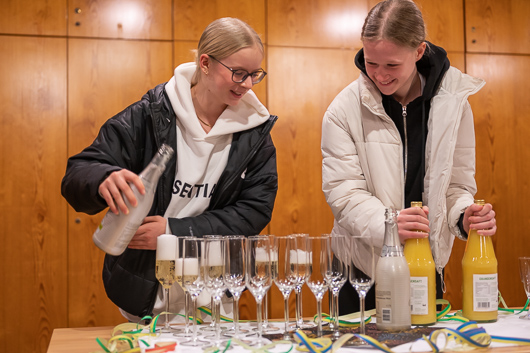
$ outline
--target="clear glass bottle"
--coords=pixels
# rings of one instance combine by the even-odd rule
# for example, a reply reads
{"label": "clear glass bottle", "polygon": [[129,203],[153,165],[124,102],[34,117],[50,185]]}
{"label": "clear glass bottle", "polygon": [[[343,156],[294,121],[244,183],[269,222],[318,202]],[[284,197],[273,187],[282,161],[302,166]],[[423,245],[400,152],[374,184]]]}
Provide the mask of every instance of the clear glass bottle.
{"label": "clear glass bottle", "polygon": [[93,241],[100,249],[111,255],[115,256],[120,255],[124,251],[151,208],[159,178],[165,169],[167,163],[174,152],[170,146],[163,144],[159,149],[157,153],[148,165],[139,175],[145,188],[145,194],[141,195],[135,186],[131,184],[131,188],[138,202],[134,208],[124,196],[124,200],[129,210],[128,214],[120,213],[117,215],[108,210],[101,223],[93,234]]}
{"label": "clear glass bottle", "polygon": [[[436,271],[429,240],[429,236],[424,238],[413,238],[405,240],[404,250],[404,254],[408,264],[410,272],[411,314],[411,324],[425,326],[436,324]],[[411,202],[411,207],[422,207],[422,202]]]}
{"label": "clear glass bottle", "polygon": [[375,289],[376,293],[376,323],[378,330],[389,331],[398,331],[410,329],[411,325],[410,286],[410,274],[408,265],[403,253],[401,244],[399,239],[396,220],[396,213],[388,207],[385,211],[385,229],[384,242],[380,258],[377,264],[375,277],[376,285]]}
{"label": "clear glass bottle", "polygon": [[[473,321],[482,322],[493,322],[497,321],[498,313],[498,272],[497,268],[498,264],[495,254],[491,236],[483,236],[478,234],[476,230],[470,229],[464,255],[462,260],[463,282],[462,288],[463,294],[463,308],[462,312],[463,316]],[[484,200],[475,200],[475,204],[480,205],[485,205]]]}

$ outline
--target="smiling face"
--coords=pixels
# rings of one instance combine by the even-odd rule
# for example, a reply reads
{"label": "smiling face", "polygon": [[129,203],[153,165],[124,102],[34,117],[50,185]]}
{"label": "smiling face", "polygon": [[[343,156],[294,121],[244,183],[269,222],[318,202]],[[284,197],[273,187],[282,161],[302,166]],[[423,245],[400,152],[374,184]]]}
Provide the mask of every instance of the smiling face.
{"label": "smiling face", "polygon": [[425,43],[423,43],[416,49],[397,45],[390,41],[384,40],[366,41],[363,43],[365,64],[368,75],[378,88],[383,95],[392,95],[398,100],[403,100],[408,94],[417,71],[416,67],[416,63],[423,55],[425,51]]}
{"label": "smiling face", "polygon": [[249,72],[253,72],[261,68],[261,63],[263,59],[263,52],[256,46],[244,48],[225,58],[219,59],[226,67],[214,60],[209,59],[209,78],[207,82],[209,92],[214,100],[221,104],[225,105],[234,106],[238,104],[241,99],[253,86],[251,76],[247,77],[245,81],[238,83],[233,82],[232,77],[232,71],[227,68],[228,67],[234,70],[240,69]]}

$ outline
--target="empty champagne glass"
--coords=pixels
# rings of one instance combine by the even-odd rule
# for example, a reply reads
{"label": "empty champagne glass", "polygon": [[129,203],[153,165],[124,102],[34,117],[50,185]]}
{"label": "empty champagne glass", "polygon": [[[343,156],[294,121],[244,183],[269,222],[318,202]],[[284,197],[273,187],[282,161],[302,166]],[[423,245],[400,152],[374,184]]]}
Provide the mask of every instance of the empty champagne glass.
{"label": "empty champagne glass", "polygon": [[162,333],[167,333],[172,332],[169,323],[169,290],[176,280],[175,268],[177,243],[177,238],[171,234],[163,234],[157,237],[156,264],[155,273],[156,277],[163,287],[165,291],[166,310],[164,328],[159,331]]}
{"label": "empty champagne glass", "polygon": [[263,346],[265,342],[262,337],[263,326],[262,325],[262,302],[265,295],[271,286],[272,285],[271,266],[271,247],[270,238],[266,236],[249,236],[247,240],[246,269],[246,277],[247,287],[255,298],[257,306],[257,319],[258,337],[256,345],[259,347]]}
{"label": "empty champagne glass", "polygon": [[182,343],[180,345],[196,347],[205,347],[211,345],[207,342],[198,340],[197,329],[197,298],[204,288],[204,269],[203,271],[204,261],[203,251],[204,239],[194,238],[185,238],[183,242],[183,278],[182,282],[190,295],[192,303],[193,317],[193,330],[191,340]]}
{"label": "empty champagne glass", "polygon": [[[263,332],[267,333],[277,331],[279,330],[279,327],[270,324],[268,318],[268,293],[266,293],[263,302]],[[271,272],[273,282],[276,271],[275,269],[278,265],[278,255],[277,251],[274,246],[274,241],[275,235],[266,235],[270,237],[271,245]]]}
{"label": "empty champagne glass", "polygon": [[295,290],[296,301],[295,302],[295,327],[299,329],[315,327],[313,323],[308,321],[304,321],[302,310],[302,288],[309,274],[309,258],[310,254],[309,247],[309,235],[300,233],[290,235],[296,238],[296,256],[290,260],[293,261],[298,265],[296,267],[297,271],[295,275],[296,279]]}
{"label": "empty champagne glass", "polygon": [[230,336],[239,337],[241,332],[248,332],[248,330],[241,330],[239,323],[239,300],[246,286],[245,275],[245,266],[246,238],[243,236],[226,236],[227,246],[228,252],[225,258],[225,282],[234,299],[233,304],[233,319],[234,325],[232,329],[224,332],[224,336]]}
{"label": "empty champagne glass", "polygon": [[[530,299],[530,257],[519,257],[519,262],[520,276],[528,299]],[[520,316],[520,319],[523,319],[530,320],[530,310],[529,310],[526,315]]]}
{"label": "empty champagne glass", "polygon": [[[368,236],[363,236],[355,235],[350,237],[350,244],[349,248],[351,252],[349,258],[349,280],[351,284],[356,290],[358,292],[360,304],[360,323],[359,330],[360,334],[365,334],[365,324],[364,320],[365,304],[365,298],[367,293],[374,283],[375,271],[375,259],[372,238]],[[361,263],[360,259],[366,257],[366,255],[362,257],[358,254],[367,254],[371,260],[365,263]]]}
{"label": "empty champagne glass", "polygon": [[339,321],[338,317],[339,309],[338,299],[340,291],[348,277],[348,244],[344,235],[330,235],[330,247],[324,262],[325,268],[325,277],[330,289],[331,293],[330,301],[332,310],[330,314],[333,323],[332,328],[333,330],[332,339],[338,339],[340,335],[339,328]]}
{"label": "empty champagne glass", "polygon": [[297,270],[297,264],[291,261],[291,256],[296,257],[296,238],[291,236],[284,237],[274,237],[274,248],[277,252],[278,266],[271,266],[271,270],[273,274],[274,282],[282,294],[284,299],[284,329],[283,340],[293,341],[292,337],[289,333],[289,297],[296,284],[296,278],[295,274]]}
{"label": "empty champagne glass", "polygon": [[328,288],[328,284],[325,275],[326,267],[325,263],[329,255],[330,247],[330,236],[315,236],[313,237],[309,237],[310,246],[309,275],[306,280],[308,286],[314,294],[317,301],[317,337],[322,337],[322,300]]}
{"label": "empty champagne glass", "polygon": [[[224,278],[225,278],[225,257],[227,254],[227,242],[225,238],[208,238],[204,240],[205,242],[205,260],[206,258],[204,281],[205,279],[205,287],[214,300],[215,304],[220,306],[221,300],[227,288]],[[220,315],[216,315],[215,320],[215,342],[217,347],[220,347],[221,343],[220,330]]]}
{"label": "empty champagne glass", "polygon": [[191,299],[187,289],[186,288],[183,283],[183,262],[185,261],[183,251],[184,250],[183,245],[184,239],[193,238],[190,236],[177,236],[176,265],[175,269],[176,275],[176,279],[177,283],[179,283],[183,290],[185,295],[185,326],[184,330],[180,329],[178,333],[174,333],[174,336],[189,338],[193,336],[189,329],[189,323],[190,301]]}

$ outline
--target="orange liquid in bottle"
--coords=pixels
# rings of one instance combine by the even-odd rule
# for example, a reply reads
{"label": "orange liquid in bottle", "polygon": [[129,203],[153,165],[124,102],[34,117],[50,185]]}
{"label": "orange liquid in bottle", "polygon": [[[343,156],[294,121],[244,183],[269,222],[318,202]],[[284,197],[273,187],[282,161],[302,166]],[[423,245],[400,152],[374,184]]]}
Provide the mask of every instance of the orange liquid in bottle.
{"label": "orange liquid in bottle", "polygon": [[[490,236],[481,236],[474,230],[470,230],[463,259],[462,258],[463,281],[462,289],[463,293],[463,308],[462,312],[463,316],[471,320],[479,322],[493,322],[497,321],[498,311],[498,276],[497,267],[498,265],[493,246],[492,240]],[[484,205],[484,200],[476,200],[475,204]]]}
{"label": "orange liquid in bottle", "polygon": [[[429,238],[419,238],[417,239],[408,239],[405,241],[404,254],[409,266],[411,283],[411,324],[415,325],[426,326],[436,324],[436,294],[435,265],[430,247]],[[411,207],[422,207],[422,202],[412,202]]]}

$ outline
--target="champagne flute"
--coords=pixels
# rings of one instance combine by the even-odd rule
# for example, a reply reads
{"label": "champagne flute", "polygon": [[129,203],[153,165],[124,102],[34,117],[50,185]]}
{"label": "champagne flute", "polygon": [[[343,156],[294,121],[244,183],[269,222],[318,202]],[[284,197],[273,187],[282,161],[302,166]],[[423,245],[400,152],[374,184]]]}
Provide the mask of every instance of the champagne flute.
{"label": "champagne flute", "polygon": [[[530,257],[519,257],[519,265],[521,281],[522,281],[528,299],[530,299]],[[519,317],[521,319],[523,319],[530,320],[530,309],[527,314]]]}
{"label": "champagne flute", "polygon": [[262,300],[272,284],[271,267],[271,247],[270,238],[266,236],[249,236],[247,240],[246,269],[246,277],[247,287],[255,298],[257,306],[257,319],[258,337],[256,345],[259,347],[263,346],[265,343],[262,337],[263,326],[262,325]]}
{"label": "champagne flute", "polygon": [[175,266],[176,259],[177,239],[173,234],[163,234],[157,237],[156,261],[155,274],[156,277],[163,287],[165,291],[166,312],[165,317],[165,323],[164,328],[159,332],[164,333],[172,332],[169,323],[169,291],[171,287],[176,281]]}
{"label": "champagne flute", "polygon": [[309,234],[292,234],[292,236],[296,238],[296,257],[290,260],[293,261],[297,264],[296,268],[297,270],[296,274],[295,294],[295,316],[296,318],[295,327],[299,329],[315,327],[313,323],[303,320],[302,305],[302,288],[309,273]]}
{"label": "champagne flute", "polygon": [[[220,305],[222,297],[227,289],[227,286],[224,279],[225,277],[225,258],[227,254],[227,240],[223,238],[207,238],[205,241],[205,257],[206,261],[205,266],[205,287],[214,300],[214,304],[221,306]],[[221,343],[220,330],[220,315],[216,315],[215,320],[215,342],[217,347],[220,347]]]}
{"label": "champagne flute", "polygon": [[296,278],[295,274],[297,270],[297,264],[291,261],[291,256],[296,257],[296,238],[291,236],[284,237],[274,237],[274,248],[277,252],[278,256],[278,266],[275,267],[271,267],[275,283],[284,297],[284,329],[283,340],[289,341],[293,341],[292,337],[289,333],[289,297],[296,284]]}
{"label": "champagne flute", "polygon": [[322,300],[328,288],[328,283],[326,280],[325,273],[326,269],[325,262],[329,255],[330,247],[330,236],[315,236],[309,238],[310,245],[309,249],[311,255],[309,261],[309,275],[306,280],[308,286],[314,294],[317,301],[317,337],[322,337]]}
{"label": "champagne flute", "polygon": [[330,301],[332,310],[330,314],[332,318],[333,325],[332,326],[333,331],[332,338],[334,339],[338,339],[340,335],[339,328],[339,321],[338,317],[339,309],[338,299],[340,291],[348,277],[348,254],[347,252],[348,246],[345,235],[330,235],[330,248],[323,264],[325,265],[325,277],[330,289],[331,293]]}
{"label": "champagne flute", "polygon": [[174,336],[189,338],[193,336],[189,329],[189,325],[190,299],[190,295],[183,282],[183,264],[185,260],[183,250],[184,240],[186,239],[193,238],[190,236],[177,236],[177,243],[176,258],[177,256],[176,265],[176,280],[181,286],[184,292],[185,298],[185,326],[184,330],[180,329],[178,333],[174,333]]}
{"label": "champagne flute", "polygon": [[[367,293],[374,283],[375,271],[375,259],[372,238],[368,236],[363,236],[355,235],[350,237],[350,244],[349,248],[351,252],[349,258],[349,280],[351,284],[356,290],[358,292],[360,305],[360,323],[359,330],[360,334],[365,334],[365,323],[364,319],[365,305],[365,298]],[[371,260],[367,263],[362,264],[358,259],[360,258],[357,254],[361,253],[368,254]]]}
{"label": "champagne flute", "polygon": [[[220,321],[220,302],[218,303],[215,302],[213,297],[212,295],[210,305],[211,311],[210,315],[211,317],[211,321],[209,325],[201,327],[201,331],[208,332],[214,332],[215,335],[216,325],[216,320],[219,319]],[[221,239],[224,237],[220,235],[204,235],[203,238],[206,239],[213,239],[211,238]],[[226,328],[227,327],[221,326],[220,325],[221,330],[225,330]]]}
{"label": "champagne flute", "polygon": [[193,331],[191,340],[180,343],[181,345],[195,347],[205,347],[211,345],[207,342],[198,340],[197,329],[197,298],[204,289],[204,273],[203,269],[204,263],[204,256],[200,255],[205,253],[203,252],[204,244],[204,239],[196,238],[192,237],[188,238],[186,237],[183,241],[183,275],[182,283],[186,288],[191,297],[193,312]]}
{"label": "champagne flute", "polygon": [[246,238],[243,236],[226,236],[228,252],[225,258],[225,282],[234,299],[233,304],[233,321],[234,325],[232,329],[224,333],[225,336],[231,336],[239,338],[240,332],[248,332],[248,330],[241,330],[239,323],[239,300],[246,286],[245,277],[245,264]]}
{"label": "champagne flute", "polygon": [[[270,324],[268,318],[268,307],[269,303],[268,298],[268,293],[265,294],[263,301],[263,332],[267,333],[277,331],[281,328]],[[274,246],[274,242],[275,236],[273,235],[265,235],[270,237],[271,247],[271,274],[273,282],[275,278],[275,273],[277,273],[278,259],[278,255],[277,250]]]}

